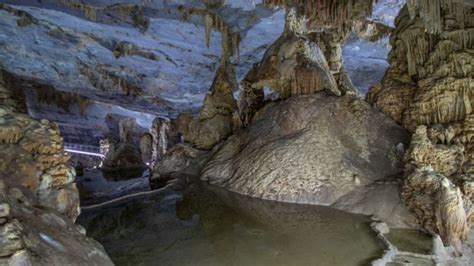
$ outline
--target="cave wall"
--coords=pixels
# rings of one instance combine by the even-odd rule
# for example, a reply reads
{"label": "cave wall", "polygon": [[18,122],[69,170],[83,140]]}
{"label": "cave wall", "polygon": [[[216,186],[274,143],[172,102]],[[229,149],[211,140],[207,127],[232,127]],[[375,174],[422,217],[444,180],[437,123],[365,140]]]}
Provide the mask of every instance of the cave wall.
{"label": "cave wall", "polygon": [[15,77],[6,71],[0,69],[0,104],[6,108],[12,111],[23,113],[27,113],[27,108],[25,96],[23,89],[19,86],[18,81]]}
{"label": "cave wall", "polygon": [[75,170],[67,165],[69,157],[64,151],[63,141],[56,124],[46,120],[38,121],[34,120],[26,115],[12,112],[0,107],[0,156],[2,159],[0,166],[0,176],[10,183],[24,186],[30,193],[34,194],[38,205],[52,208],[68,216],[73,220],[80,214],[78,192],[74,183],[75,177]]}
{"label": "cave wall", "polygon": [[474,8],[465,1],[457,0],[424,1],[408,1],[395,21],[396,28],[390,40],[392,47],[389,57],[390,66],[382,81],[371,89],[367,96],[367,100],[415,134],[406,155],[406,178],[402,190],[403,197],[407,205],[417,216],[425,230],[440,234],[444,242],[459,247],[461,242],[466,239],[467,233],[474,222],[474,212],[472,208],[472,199],[474,156],[473,149],[474,116],[472,109],[474,105],[474,55],[473,51],[474,37]]}

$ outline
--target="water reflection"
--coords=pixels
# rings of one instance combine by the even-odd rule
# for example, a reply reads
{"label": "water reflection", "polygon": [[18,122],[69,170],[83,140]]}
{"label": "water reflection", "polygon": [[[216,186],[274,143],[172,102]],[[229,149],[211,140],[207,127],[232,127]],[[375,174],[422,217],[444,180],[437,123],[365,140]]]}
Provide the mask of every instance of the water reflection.
{"label": "water reflection", "polygon": [[101,242],[118,265],[247,265],[364,265],[381,254],[381,245],[367,224],[367,217],[351,215],[324,207],[297,205],[257,200],[218,189],[195,185],[182,195],[170,190],[148,197],[133,200],[121,205],[84,213],[79,220],[88,230],[88,234]]}

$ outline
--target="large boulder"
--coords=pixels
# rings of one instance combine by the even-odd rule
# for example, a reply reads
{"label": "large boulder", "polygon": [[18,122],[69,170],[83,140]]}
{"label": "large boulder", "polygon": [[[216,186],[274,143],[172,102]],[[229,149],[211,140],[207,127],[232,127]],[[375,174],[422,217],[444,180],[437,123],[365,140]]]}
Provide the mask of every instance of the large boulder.
{"label": "large boulder", "polygon": [[114,265],[101,245],[97,242],[85,236],[85,230],[72,222],[69,218],[53,210],[34,206],[35,196],[22,186],[8,185],[4,180],[0,179],[0,265]]}
{"label": "large boulder", "polygon": [[189,144],[175,144],[165,155],[154,167],[150,179],[150,184],[152,188],[156,188],[163,187],[169,181],[175,179],[183,179],[187,181],[191,181],[194,179],[199,179],[199,175],[209,152],[196,149]]}
{"label": "large boulder", "polygon": [[354,96],[347,95],[342,97],[330,96],[324,93],[313,95],[293,97],[285,101],[270,103],[258,112],[247,129],[229,138],[211,159],[202,172],[202,180],[238,193],[264,199],[298,203],[330,205],[342,197],[356,190],[365,193],[363,188],[374,184],[378,180],[395,181],[403,173],[400,167],[403,144],[408,143],[409,139],[406,131],[385,115],[372,108],[362,100]]}
{"label": "large boulder", "polygon": [[128,143],[122,143],[117,145],[119,146],[111,152],[109,152],[104,160],[102,169],[106,171],[124,171],[131,170],[144,169],[145,167],[139,149],[132,144]]}

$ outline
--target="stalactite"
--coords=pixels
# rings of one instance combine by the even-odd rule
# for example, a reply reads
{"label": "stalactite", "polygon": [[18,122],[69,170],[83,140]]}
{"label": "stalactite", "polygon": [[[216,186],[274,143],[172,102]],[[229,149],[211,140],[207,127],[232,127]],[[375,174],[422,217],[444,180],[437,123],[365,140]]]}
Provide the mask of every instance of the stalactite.
{"label": "stalactite", "polygon": [[441,15],[442,10],[447,14],[444,14],[445,18],[448,14],[455,19],[458,29],[464,29],[466,17],[465,13],[466,11],[463,0],[407,0],[407,5],[411,19],[414,19],[418,14],[423,21],[428,32],[432,34],[439,34],[443,32],[443,20]]}
{"label": "stalactite", "polygon": [[[183,6],[179,6],[178,10],[181,14],[181,19],[184,21],[188,21],[191,15],[201,16],[204,25],[205,31],[205,37],[206,47],[209,48],[210,47],[211,35],[213,29],[221,33],[222,39],[222,48],[227,57],[223,57],[224,59],[234,55],[240,58],[240,52],[239,48],[240,36],[237,29],[236,31],[231,27],[217,14],[212,12],[211,7],[209,9],[191,8],[187,8]],[[221,6],[223,2],[216,3],[212,2],[213,3],[209,2],[210,6]]]}
{"label": "stalactite", "polygon": [[208,49],[210,45],[211,32],[213,23],[213,21],[212,17],[208,14],[206,14],[204,18],[205,29],[205,33],[206,45]]}
{"label": "stalactite", "polygon": [[308,17],[310,25],[345,27],[349,26],[353,20],[364,19],[372,13],[373,0],[363,0],[359,1],[349,0],[265,0],[264,3],[271,6],[277,6],[296,7],[298,15]]}
{"label": "stalactite", "polygon": [[237,56],[238,61],[240,62],[240,56],[239,41],[239,37],[240,39],[239,33],[233,33],[232,36],[232,48],[233,54]]}
{"label": "stalactite", "polygon": [[[429,232],[440,234],[445,244],[458,246],[465,238],[465,234],[473,224],[472,192],[473,168],[473,133],[474,85],[473,74],[474,58],[472,52],[474,37],[473,9],[462,0],[407,0],[407,9],[402,9],[397,19],[396,28],[391,38],[392,50],[390,57],[390,67],[381,83],[370,90],[368,100],[404,125],[409,131],[414,132],[410,148],[406,154],[406,166],[405,183],[402,189],[402,196],[409,209],[414,212],[423,228]],[[459,188],[463,189],[463,196]]]}
{"label": "stalactite", "polygon": [[460,45],[462,49],[470,49],[474,48],[473,46],[474,42],[474,27],[469,29],[452,31],[448,32],[443,32],[441,36],[443,37],[441,38],[447,39],[455,43]]}
{"label": "stalactite", "polygon": [[419,31],[408,31],[399,36],[402,41],[403,41],[407,51],[406,57],[408,65],[408,71],[409,75],[414,75],[418,73],[418,66],[424,64],[427,59],[429,51],[429,43],[426,36],[420,36]]}
{"label": "stalactite", "polygon": [[81,1],[77,0],[73,0],[69,1],[65,0],[60,0],[59,3],[64,6],[75,9],[77,9],[84,13],[84,15],[87,19],[95,21],[97,18],[97,11],[104,8],[101,8],[85,4]]}
{"label": "stalactite", "polygon": [[87,108],[92,102],[91,100],[80,95],[76,93],[71,92],[59,91],[53,88],[49,87],[42,86],[37,84],[33,86],[36,90],[37,94],[38,102],[43,103],[50,105],[52,104],[62,109],[66,112],[70,113],[72,109],[70,109],[72,105],[76,104],[78,105],[80,114],[83,114]]}
{"label": "stalactite", "polygon": [[221,35],[222,41],[222,51],[221,60],[228,61],[228,60],[231,55],[231,51],[229,48],[229,38],[228,31],[226,27],[222,27]]}

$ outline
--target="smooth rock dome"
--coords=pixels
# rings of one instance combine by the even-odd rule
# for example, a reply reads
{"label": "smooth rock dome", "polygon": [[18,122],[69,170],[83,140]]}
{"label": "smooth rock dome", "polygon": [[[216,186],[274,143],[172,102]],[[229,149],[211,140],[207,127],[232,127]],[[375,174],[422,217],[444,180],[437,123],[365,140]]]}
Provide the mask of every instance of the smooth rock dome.
{"label": "smooth rock dome", "polygon": [[409,137],[405,130],[383,114],[370,106],[358,97],[352,96],[336,97],[321,93],[315,95],[294,97],[287,100],[268,104],[256,114],[250,126],[243,131],[229,138],[219,149],[203,170],[201,179],[211,184],[220,186],[238,193],[264,199],[298,203],[329,205],[348,193],[383,179],[393,180],[401,175],[400,163],[401,159],[400,143],[404,144],[408,143]]}

